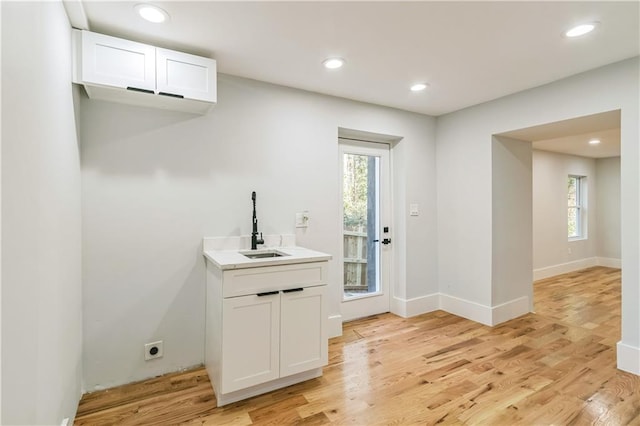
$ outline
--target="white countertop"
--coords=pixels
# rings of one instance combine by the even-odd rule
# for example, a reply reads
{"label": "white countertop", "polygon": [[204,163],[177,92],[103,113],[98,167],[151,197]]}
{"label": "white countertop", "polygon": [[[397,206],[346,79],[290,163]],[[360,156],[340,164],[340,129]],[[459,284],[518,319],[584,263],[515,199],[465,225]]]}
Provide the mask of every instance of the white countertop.
{"label": "white countertop", "polygon": [[284,255],[277,257],[250,259],[240,252],[254,252],[245,246],[246,237],[205,238],[203,244],[203,253],[205,257],[221,270],[249,268],[290,264],[316,262],[330,260],[332,256],[328,254],[293,245],[282,246],[277,243],[292,244],[294,240],[286,236],[265,236],[266,245],[261,245],[255,252],[276,251]]}

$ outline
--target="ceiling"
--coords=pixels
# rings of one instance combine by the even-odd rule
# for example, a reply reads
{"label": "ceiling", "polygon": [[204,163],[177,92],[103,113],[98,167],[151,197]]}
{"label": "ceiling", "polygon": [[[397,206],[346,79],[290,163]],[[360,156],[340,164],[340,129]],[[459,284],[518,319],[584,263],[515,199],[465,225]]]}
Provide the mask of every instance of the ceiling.
{"label": "ceiling", "polygon": [[[619,157],[621,153],[620,134],[620,109],[607,112],[585,116],[504,133],[500,135],[526,141],[531,141],[533,149],[594,158]],[[596,145],[588,144],[591,139],[597,139],[601,142]]]}
{"label": "ceiling", "polygon": [[[501,97],[640,54],[640,2],[479,2],[334,2],[330,1],[272,2],[152,1],[170,14],[170,20],[163,24],[153,24],[142,20],[133,9],[140,1],[117,1],[67,0],[67,9],[76,9],[70,14],[72,26],[215,58],[220,72],[311,91],[436,116]],[[601,23],[593,33],[574,39],[565,38],[562,33],[572,25],[595,21]],[[329,56],[341,56],[347,64],[339,70],[325,70],[320,63]],[[423,92],[412,93],[408,87],[416,82],[427,82],[431,86]]]}

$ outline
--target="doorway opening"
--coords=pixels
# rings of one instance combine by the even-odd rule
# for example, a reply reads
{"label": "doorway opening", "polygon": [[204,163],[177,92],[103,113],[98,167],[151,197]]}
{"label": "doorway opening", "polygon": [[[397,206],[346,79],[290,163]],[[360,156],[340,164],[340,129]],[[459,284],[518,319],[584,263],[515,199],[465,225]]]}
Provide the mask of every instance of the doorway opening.
{"label": "doorway opening", "polygon": [[[620,197],[621,167],[621,133],[620,110],[615,110],[498,134],[494,141],[494,156],[497,142],[513,147],[517,142],[530,144],[531,172],[531,186],[528,190],[531,198],[531,258],[532,280],[530,293],[532,308],[535,312],[533,282],[595,266],[621,269],[621,201]],[[495,168],[507,170],[507,166],[497,163]],[[502,211],[509,207],[503,202],[500,207]],[[505,158],[504,164],[511,161]],[[574,301],[578,303],[579,295]]]}

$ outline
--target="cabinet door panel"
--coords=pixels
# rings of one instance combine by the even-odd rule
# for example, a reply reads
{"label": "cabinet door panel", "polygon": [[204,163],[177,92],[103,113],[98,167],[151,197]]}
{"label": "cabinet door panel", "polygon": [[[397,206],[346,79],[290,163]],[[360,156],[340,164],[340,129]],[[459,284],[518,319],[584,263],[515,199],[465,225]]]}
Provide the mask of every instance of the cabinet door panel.
{"label": "cabinet door panel", "polygon": [[165,93],[182,96],[186,98],[211,102],[216,102],[217,93],[216,70],[216,61],[212,59],[200,57],[188,54],[165,49],[157,48],[157,88],[159,93]]}
{"label": "cabinet door panel", "polygon": [[326,307],[326,286],[307,287],[301,291],[283,292],[281,302],[281,323],[280,338],[281,342],[280,361],[280,376],[283,377],[326,365],[328,358],[327,335],[326,324],[327,320]]}
{"label": "cabinet door panel", "polygon": [[228,393],[279,378],[279,333],[280,311],[280,294],[275,294],[262,297],[255,295],[224,299],[223,308],[222,365],[222,393]]}
{"label": "cabinet door panel", "polygon": [[148,45],[90,32],[82,31],[82,58],[83,62],[82,73],[83,82],[123,88],[131,87],[139,89],[154,91],[156,86],[155,67],[155,48]]}

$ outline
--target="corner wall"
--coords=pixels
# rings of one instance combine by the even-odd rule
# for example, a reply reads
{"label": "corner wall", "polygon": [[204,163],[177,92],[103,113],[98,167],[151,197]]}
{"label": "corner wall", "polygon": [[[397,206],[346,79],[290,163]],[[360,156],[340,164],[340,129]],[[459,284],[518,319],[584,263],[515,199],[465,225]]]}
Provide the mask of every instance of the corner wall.
{"label": "corner wall", "polygon": [[[480,306],[485,311],[492,308],[492,294],[505,285],[494,280],[491,272],[493,227],[501,225],[492,222],[492,212],[495,207],[492,191],[492,136],[514,130],[617,109],[621,109],[621,127],[622,163],[621,167],[622,229],[622,261],[624,272],[622,287],[622,337],[623,351],[618,353],[618,368],[640,374],[640,308],[637,302],[640,298],[640,221],[640,168],[638,91],[639,58],[630,59],[480,105],[442,116],[437,118],[438,252],[438,275],[441,292]],[[513,237],[530,238],[532,226],[522,226]],[[521,270],[518,279],[526,280],[529,272]]]}
{"label": "corner wall", "polygon": [[532,271],[532,234],[524,235],[517,231],[522,228],[530,228],[532,223],[532,151],[531,142],[496,136],[493,140],[492,147],[492,299],[493,314],[492,323],[496,324],[533,310]]}
{"label": "corner wall", "polygon": [[61,2],[2,2],[2,256],[2,424],[40,424],[59,425],[64,418],[73,419],[80,398],[82,369],[80,165],[73,106],[71,78],[71,48],[70,27]]}
{"label": "corner wall", "polygon": [[597,256],[602,259],[608,259],[612,263],[619,262],[621,258],[621,212],[620,208],[621,202],[621,194],[620,169],[621,161],[620,157],[614,157],[610,158],[602,158],[596,160],[596,174],[598,181],[598,192],[596,197],[598,218],[597,241]]}

